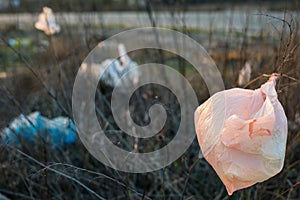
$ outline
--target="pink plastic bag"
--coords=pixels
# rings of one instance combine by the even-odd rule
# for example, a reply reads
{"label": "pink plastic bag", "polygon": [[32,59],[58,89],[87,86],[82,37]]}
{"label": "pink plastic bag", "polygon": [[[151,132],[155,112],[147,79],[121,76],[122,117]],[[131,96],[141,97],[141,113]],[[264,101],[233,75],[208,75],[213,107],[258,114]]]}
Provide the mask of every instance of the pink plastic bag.
{"label": "pink plastic bag", "polygon": [[280,103],[277,98],[277,94],[275,89],[277,74],[272,74],[269,80],[258,89],[254,90],[234,88],[220,92],[214,95],[201,105],[197,109],[195,113],[195,125],[198,141],[203,155],[214,169],[226,187],[228,194],[231,195],[234,191],[254,185],[255,183],[264,181],[280,172],[283,166],[284,162],[287,134],[287,119]]}

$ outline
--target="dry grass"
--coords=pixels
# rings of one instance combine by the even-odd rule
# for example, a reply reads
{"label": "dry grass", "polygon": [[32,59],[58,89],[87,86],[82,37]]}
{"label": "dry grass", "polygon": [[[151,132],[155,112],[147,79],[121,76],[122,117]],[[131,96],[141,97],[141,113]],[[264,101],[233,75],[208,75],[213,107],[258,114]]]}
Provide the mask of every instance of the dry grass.
{"label": "dry grass", "polygon": [[[20,147],[8,147],[4,145],[0,145],[0,193],[4,194],[12,199],[144,199],[298,199],[300,195],[300,118],[300,62],[299,58],[300,52],[298,47],[300,38],[297,28],[296,20],[292,21],[283,19],[282,23],[284,32],[271,42],[266,38],[252,39],[246,35],[247,46],[241,41],[231,37],[226,41],[221,41],[208,49],[222,73],[224,82],[227,88],[236,87],[238,72],[245,59],[250,60],[254,68],[252,76],[256,81],[247,87],[254,89],[267,79],[261,74],[282,73],[280,81],[277,87],[279,98],[284,108],[289,121],[289,129],[285,165],[281,173],[264,182],[234,193],[232,197],[228,196],[223,185],[209,164],[203,159],[198,158],[199,147],[196,140],[182,157],[169,166],[155,172],[140,174],[130,174],[117,171],[105,166],[90,155],[79,140],[73,145],[69,145],[57,150],[46,143],[40,143],[33,146],[25,143]],[[42,114],[51,118],[59,115],[72,116],[71,101],[72,87],[77,70],[90,48],[96,45],[99,41],[93,34],[86,35],[84,40],[74,32],[70,31],[48,38],[39,33],[37,39],[49,41],[49,46],[43,47],[36,41],[29,47],[23,47],[11,49],[5,43],[12,32],[1,34],[3,40],[0,44],[1,52],[5,51],[5,55],[12,59],[0,65],[3,69],[5,76],[0,79],[0,128],[5,127],[15,117],[22,113],[26,114],[38,109]],[[141,141],[139,145],[140,151],[147,151],[159,148],[170,141],[176,132],[176,125],[180,121],[178,105],[172,96],[162,88],[148,86],[140,90],[140,94],[133,98],[138,102],[139,108],[135,110],[135,120],[142,124],[147,122],[142,118],[147,107],[152,104],[156,95],[166,105],[170,119],[160,134],[148,141]],[[203,102],[208,96],[207,91],[201,78],[188,67],[184,73],[191,82],[199,98],[199,103]],[[109,124],[109,130],[114,133],[119,132],[108,108],[101,108],[102,115],[98,114],[101,124]],[[151,51],[140,51],[132,54],[133,58],[141,63],[153,61],[157,52]],[[118,138],[111,136],[112,140],[130,149],[134,142],[130,137]],[[178,66],[178,62],[186,64],[170,54],[165,54],[166,61]],[[98,97],[99,106],[104,105],[100,102],[109,101],[109,95],[105,97]],[[33,34],[14,30],[14,34],[22,36]],[[194,32],[189,35],[196,37],[199,32]],[[44,51],[35,51],[39,48],[44,48]],[[17,71],[14,65],[18,66]]]}

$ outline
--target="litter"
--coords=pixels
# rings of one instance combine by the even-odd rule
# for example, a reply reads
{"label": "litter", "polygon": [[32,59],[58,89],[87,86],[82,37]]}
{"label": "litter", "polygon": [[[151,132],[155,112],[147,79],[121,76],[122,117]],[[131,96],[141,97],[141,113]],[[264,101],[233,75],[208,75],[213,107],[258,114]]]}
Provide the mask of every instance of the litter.
{"label": "litter", "polygon": [[246,62],[244,67],[240,70],[238,80],[238,85],[241,86],[245,85],[246,84],[250,81],[251,75],[251,66],[249,62]]}
{"label": "litter", "polygon": [[[8,145],[20,145],[21,141],[24,141],[32,144],[42,138],[42,139],[56,147],[60,147],[65,144],[72,144],[76,142],[76,136],[74,123],[69,118],[63,117],[59,117],[52,119],[52,120],[42,116],[39,112],[34,112],[27,116],[22,114],[17,118],[13,120],[7,128],[5,128],[1,134],[1,141],[0,143],[4,143]],[[41,136],[41,138],[38,137]]]}
{"label": "litter", "polygon": [[56,24],[56,22],[55,17],[51,8],[47,7],[43,7],[43,12],[39,14],[39,16],[38,20],[35,24],[35,28],[39,30],[44,31],[46,35],[52,35],[60,32],[60,26]]}
{"label": "litter", "polygon": [[[128,76],[122,80],[122,85],[124,86],[132,84],[137,84],[139,81],[140,73],[137,68],[133,70],[132,69],[139,65],[131,59],[126,53],[126,50],[124,44],[118,44],[118,50],[120,59],[106,59],[102,62],[100,64],[96,63],[83,63],[81,67],[85,70],[89,70],[87,68],[88,65],[92,71],[92,73],[96,76],[100,78],[101,76],[100,82],[104,83],[107,86],[114,88],[120,80],[122,76],[131,70],[132,70]],[[102,43],[99,44],[102,45],[106,45],[108,44]]]}
{"label": "litter", "polygon": [[[265,181],[280,172],[283,166],[285,154],[287,134],[287,119],[285,114],[283,108],[277,98],[275,87],[278,74],[272,74],[269,80],[258,89],[252,90],[236,88],[223,91],[214,95],[208,100],[198,107],[195,113],[195,126],[199,144],[204,157],[212,166],[226,187],[228,194],[231,195],[234,191],[251,186],[259,182]],[[220,103],[226,106],[220,105]]]}
{"label": "litter", "polygon": [[[104,73],[100,69],[100,73],[99,75],[103,73],[102,79],[101,77],[101,80],[108,85],[112,87],[115,87],[123,75],[128,72],[135,67],[139,65],[135,62],[126,54],[126,50],[124,44],[118,44],[118,50],[120,58],[120,62],[119,60],[112,61],[114,60],[108,59],[106,60],[101,63],[99,68],[103,70],[105,66],[109,65],[107,68],[107,72]],[[136,84],[139,82],[139,77],[140,75],[137,70],[133,70],[133,73],[125,79],[122,83],[125,85],[127,85],[131,83]],[[111,65],[108,64],[111,63]]]}

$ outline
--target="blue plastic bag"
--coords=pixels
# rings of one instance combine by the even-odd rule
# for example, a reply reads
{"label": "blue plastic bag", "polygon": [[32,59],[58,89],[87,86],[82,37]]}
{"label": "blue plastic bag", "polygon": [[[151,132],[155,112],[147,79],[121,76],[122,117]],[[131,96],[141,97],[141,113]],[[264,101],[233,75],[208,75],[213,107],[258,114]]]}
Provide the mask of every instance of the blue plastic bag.
{"label": "blue plastic bag", "polygon": [[8,128],[5,128],[1,134],[3,142],[1,143],[5,143],[9,145],[14,145],[12,144],[19,145],[20,143],[20,139],[32,144],[33,143],[40,140],[41,141],[43,140],[53,145],[53,146],[60,147],[65,144],[72,144],[76,142],[76,135],[74,123],[69,118],[63,117],[59,117],[52,119],[52,120],[42,116],[39,112],[34,112],[27,116],[22,114],[17,118],[12,121]]}

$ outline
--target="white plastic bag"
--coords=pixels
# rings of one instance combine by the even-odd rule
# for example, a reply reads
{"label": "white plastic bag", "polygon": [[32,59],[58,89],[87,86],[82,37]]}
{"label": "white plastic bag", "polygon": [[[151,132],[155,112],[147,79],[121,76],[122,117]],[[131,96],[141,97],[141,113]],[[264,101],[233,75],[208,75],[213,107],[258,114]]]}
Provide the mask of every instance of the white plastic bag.
{"label": "white plastic bag", "polygon": [[60,32],[60,26],[56,24],[55,16],[54,15],[52,9],[47,7],[43,7],[43,12],[39,14],[39,18],[37,22],[35,24],[35,28],[37,29],[45,32],[45,34],[50,35],[52,35]]}

